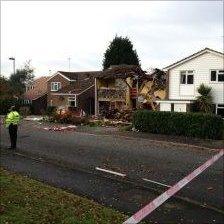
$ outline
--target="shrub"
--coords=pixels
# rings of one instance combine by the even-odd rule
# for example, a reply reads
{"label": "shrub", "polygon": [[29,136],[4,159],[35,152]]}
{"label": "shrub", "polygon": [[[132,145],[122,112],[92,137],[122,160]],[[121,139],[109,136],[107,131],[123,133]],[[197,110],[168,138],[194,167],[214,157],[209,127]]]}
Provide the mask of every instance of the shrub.
{"label": "shrub", "polygon": [[17,100],[13,98],[9,99],[0,99],[0,114],[3,115],[4,115],[8,113],[11,106],[15,105],[17,110],[19,111],[21,106],[23,106],[23,100],[19,99]]}
{"label": "shrub", "polygon": [[196,101],[198,105],[199,110],[202,112],[208,113],[212,111],[212,99],[211,90],[212,88],[203,84],[201,84],[197,90],[200,95],[198,96]]}
{"label": "shrub", "polygon": [[135,112],[133,122],[134,127],[138,130],[144,132],[156,133],[161,134],[168,134],[195,137],[213,139],[222,139],[224,130],[224,123],[223,119],[219,116],[211,114],[197,113],[186,113],[172,112],[152,111],[144,110],[140,110]]}
{"label": "shrub", "polygon": [[48,106],[46,110],[46,115],[51,116],[53,116],[56,112],[56,107],[54,106]]}

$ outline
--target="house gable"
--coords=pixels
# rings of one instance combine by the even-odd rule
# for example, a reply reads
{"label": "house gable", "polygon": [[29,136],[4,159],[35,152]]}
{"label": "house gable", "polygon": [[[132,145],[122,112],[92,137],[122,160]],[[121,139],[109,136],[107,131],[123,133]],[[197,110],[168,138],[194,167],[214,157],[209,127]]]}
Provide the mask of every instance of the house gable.
{"label": "house gable", "polygon": [[70,85],[71,81],[67,79],[66,79],[62,76],[60,74],[56,73],[56,74],[49,79],[48,78],[47,85],[47,89],[48,93],[52,93],[56,91],[51,91],[51,83],[56,82],[58,83],[59,81],[61,88],[65,88],[65,87]]}
{"label": "house gable", "polygon": [[178,66],[188,62],[195,59],[195,58],[199,57],[204,54],[209,53],[219,57],[223,58],[224,54],[220,52],[207,48],[204,49],[193,54],[172,64],[162,69],[166,71],[172,69]]}
{"label": "house gable", "polygon": [[[199,95],[197,91],[198,87],[203,83],[206,85],[211,87],[212,89],[213,103],[220,104],[224,103],[224,95],[223,82],[211,83],[211,70],[224,70],[224,65],[223,63],[224,59],[224,55],[220,53],[220,54],[210,51],[206,51],[196,57],[190,59],[172,67],[168,69],[169,83],[169,99],[171,100],[175,99],[182,100],[195,100],[198,95]],[[184,71],[193,71],[193,85],[185,85],[180,83],[180,73]]]}
{"label": "house gable", "polygon": [[74,81],[74,80],[66,76],[60,72],[57,72],[46,81],[50,81],[50,80],[55,78],[56,76],[60,76],[69,81]]}

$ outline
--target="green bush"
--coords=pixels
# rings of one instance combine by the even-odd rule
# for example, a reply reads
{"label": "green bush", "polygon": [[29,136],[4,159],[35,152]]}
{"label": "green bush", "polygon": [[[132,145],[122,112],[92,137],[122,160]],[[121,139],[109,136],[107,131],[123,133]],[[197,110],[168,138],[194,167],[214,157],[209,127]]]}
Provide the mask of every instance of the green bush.
{"label": "green bush", "polygon": [[46,115],[51,116],[53,116],[56,112],[56,107],[54,106],[48,106],[46,110]]}
{"label": "green bush", "polygon": [[14,105],[15,107],[16,105],[16,109],[19,110],[22,105],[23,107],[23,100],[19,99],[17,100],[13,98],[11,99],[0,99],[0,114],[2,115],[6,115],[9,111],[10,107]]}
{"label": "green bush", "polygon": [[216,139],[222,139],[224,130],[224,123],[223,119],[219,116],[211,114],[197,113],[186,113],[172,112],[152,111],[144,110],[140,110],[135,112],[133,119],[133,124],[136,129],[143,132],[146,132],[162,134],[175,135],[195,137],[201,138]]}

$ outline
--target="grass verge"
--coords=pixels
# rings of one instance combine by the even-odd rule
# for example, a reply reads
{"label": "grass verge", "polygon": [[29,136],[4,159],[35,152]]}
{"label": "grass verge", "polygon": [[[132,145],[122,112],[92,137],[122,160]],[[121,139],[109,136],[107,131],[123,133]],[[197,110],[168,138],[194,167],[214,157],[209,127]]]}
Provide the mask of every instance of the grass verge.
{"label": "grass verge", "polygon": [[127,217],[123,214],[116,211],[110,208],[107,208],[92,201],[72,194],[60,189],[53,187],[47,185],[20,175],[11,173],[5,170],[0,168],[0,192],[1,196],[0,203],[0,216],[1,214],[0,223],[3,224],[50,224],[92,224],[102,224],[106,223],[115,224],[122,223]]}

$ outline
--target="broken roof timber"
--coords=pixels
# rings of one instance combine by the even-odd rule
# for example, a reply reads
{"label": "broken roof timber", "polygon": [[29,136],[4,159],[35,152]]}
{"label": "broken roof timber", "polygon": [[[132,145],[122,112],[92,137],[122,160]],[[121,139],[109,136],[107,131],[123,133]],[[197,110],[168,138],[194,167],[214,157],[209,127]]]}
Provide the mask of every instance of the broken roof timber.
{"label": "broken roof timber", "polygon": [[131,78],[137,77],[140,79],[145,78],[143,79],[148,79],[152,78],[150,76],[146,74],[146,72],[142,70],[140,66],[134,65],[118,65],[116,66],[112,66],[109,68],[96,74],[95,78],[109,79],[116,78],[125,79],[129,77],[133,77]]}

